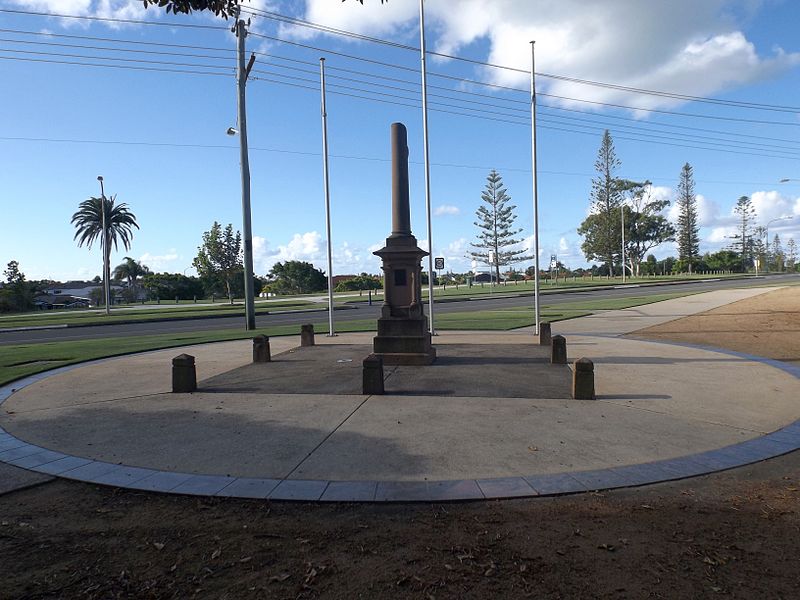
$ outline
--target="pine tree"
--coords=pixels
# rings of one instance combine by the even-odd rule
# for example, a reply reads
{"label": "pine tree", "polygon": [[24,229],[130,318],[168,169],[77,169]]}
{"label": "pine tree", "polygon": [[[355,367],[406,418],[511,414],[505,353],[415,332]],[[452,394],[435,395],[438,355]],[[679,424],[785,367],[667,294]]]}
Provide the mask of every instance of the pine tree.
{"label": "pine tree", "polygon": [[738,199],[733,211],[737,216],[739,220],[738,233],[732,237],[735,241],[733,245],[740,255],[742,270],[745,272],[753,257],[753,242],[752,237],[753,223],[756,217],[755,207],[753,207],[751,197],[743,196]]}
{"label": "pine tree", "polygon": [[[783,271],[784,267],[785,259],[784,251],[782,245],[779,235],[776,233],[773,238],[771,250],[768,254],[768,261],[769,259],[770,253],[775,265],[775,269],[778,271]],[[769,267],[768,263],[767,267]]]}
{"label": "pine tree", "polygon": [[583,236],[582,250],[588,260],[601,260],[606,263],[609,273],[613,273],[613,268],[617,257],[621,255],[621,220],[618,210],[624,198],[624,185],[614,174],[622,162],[617,158],[610,132],[605,130],[594,166],[599,176],[593,178],[590,196],[592,213],[580,226],[578,233]]}
{"label": "pine tree", "polygon": [[480,250],[470,252],[470,257],[490,265],[490,251],[495,257],[494,265],[497,282],[500,275],[500,266],[509,265],[532,258],[524,255],[526,250],[512,247],[521,243],[522,239],[514,239],[514,236],[520,233],[521,229],[512,230],[513,224],[517,217],[514,213],[516,206],[507,204],[511,199],[503,185],[502,177],[493,169],[487,177],[487,183],[480,199],[487,204],[479,206],[476,212],[477,219],[474,223],[479,229],[477,237],[477,242],[470,245]]}
{"label": "pine tree", "polygon": [[700,254],[699,243],[699,228],[697,210],[697,203],[693,173],[693,168],[687,162],[682,168],[678,185],[678,193],[677,204],[679,211],[677,226],[677,240],[679,259],[687,264],[691,274],[693,265],[698,259]]}
{"label": "pine tree", "polygon": [[791,236],[787,241],[786,254],[786,265],[788,270],[794,272],[797,259],[797,249],[795,241]]}

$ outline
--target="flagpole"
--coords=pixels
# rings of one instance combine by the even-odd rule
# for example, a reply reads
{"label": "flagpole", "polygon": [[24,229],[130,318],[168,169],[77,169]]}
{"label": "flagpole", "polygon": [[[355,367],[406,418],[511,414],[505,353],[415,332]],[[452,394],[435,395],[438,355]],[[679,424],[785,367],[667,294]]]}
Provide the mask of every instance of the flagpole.
{"label": "flagpole", "polygon": [[534,284],[535,335],[539,334],[540,324],[539,271],[540,271],[539,254],[538,192],[537,169],[536,130],[536,100],[535,77],[535,52],[534,54],[535,41],[531,41],[531,71],[530,75],[531,97],[531,131],[532,153],[532,180],[534,215],[534,261],[535,265]]}
{"label": "flagpole", "polygon": [[429,328],[431,335],[436,335],[434,324],[434,290],[433,245],[431,219],[430,186],[430,175],[428,129],[427,94],[426,65],[426,54],[423,0],[419,1],[420,22],[420,45],[423,127],[425,188],[426,212],[429,252],[428,256],[429,294]]}
{"label": "flagpole", "polygon": [[326,218],[327,254],[328,291],[329,328],[328,337],[335,337],[334,320],[332,258],[331,224],[330,213],[330,201],[328,157],[327,122],[326,97],[324,62],[326,60],[321,56],[320,61],[321,118],[322,118],[322,123],[323,165],[323,172]]}

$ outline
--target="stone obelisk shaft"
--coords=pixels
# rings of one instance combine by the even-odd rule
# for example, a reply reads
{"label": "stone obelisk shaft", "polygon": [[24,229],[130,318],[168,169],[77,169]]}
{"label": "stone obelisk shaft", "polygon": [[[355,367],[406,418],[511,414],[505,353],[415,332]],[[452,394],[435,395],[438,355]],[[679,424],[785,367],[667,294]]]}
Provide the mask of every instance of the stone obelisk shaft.
{"label": "stone obelisk shaft", "polygon": [[392,123],[391,128],[392,175],[392,232],[390,237],[411,236],[409,189],[408,162],[407,129],[402,123]]}

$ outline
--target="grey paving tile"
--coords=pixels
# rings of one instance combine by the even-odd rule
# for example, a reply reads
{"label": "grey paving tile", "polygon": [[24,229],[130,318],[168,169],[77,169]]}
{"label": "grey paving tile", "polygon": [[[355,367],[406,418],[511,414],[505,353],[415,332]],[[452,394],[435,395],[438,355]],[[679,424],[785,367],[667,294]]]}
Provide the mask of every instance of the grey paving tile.
{"label": "grey paving tile", "polygon": [[429,499],[428,488],[428,483],[424,481],[401,481],[397,482],[379,482],[377,486],[375,497],[375,501],[425,501]]}
{"label": "grey paving tile", "polygon": [[223,497],[266,499],[269,494],[280,482],[280,480],[274,479],[237,478],[214,495]]}
{"label": "grey paving tile", "polygon": [[67,471],[60,473],[59,476],[82,481],[93,482],[98,477],[102,476],[118,467],[120,465],[99,461],[91,461],[83,465]]}
{"label": "grey paving tile", "polygon": [[30,469],[65,458],[68,456],[61,453],[47,450],[41,452],[24,457],[10,462],[10,464],[20,467]]}
{"label": "grey paving tile", "polygon": [[452,481],[442,481],[428,482],[428,488],[429,500],[434,501],[461,500],[484,499],[483,493],[475,480],[456,480]]}
{"label": "grey paving tile", "polygon": [[8,462],[34,454],[44,451],[45,449],[31,444],[23,443],[23,445],[0,452],[0,461]]}
{"label": "grey paving tile", "polygon": [[787,430],[783,429],[771,433],[764,437],[768,439],[794,446],[796,449],[800,444],[800,430]]}
{"label": "grey paving tile", "polygon": [[623,487],[629,485],[633,485],[633,481],[625,477],[623,473],[619,473],[611,469],[594,470],[574,472],[570,472],[569,475],[584,485],[589,490],[608,489],[618,487]]}
{"label": "grey paving tile", "polygon": [[654,462],[658,467],[674,474],[678,478],[690,477],[708,473],[713,470],[705,465],[692,460],[692,455],[672,459],[668,459]]}
{"label": "grey paving tile", "polygon": [[355,501],[374,501],[378,481],[331,481],[320,499],[322,501],[338,501],[342,502]]}
{"label": "grey paving tile", "polygon": [[651,462],[617,467],[613,467],[612,470],[617,473],[627,481],[629,485],[642,485],[675,479],[680,477],[674,473],[660,466],[655,462]]}
{"label": "grey paving tile", "polygon": [[9,435],[4,438],[5,439],[0,439],[0,453],[26,445],[28,445],[27,443],[14,437]]}
{"label": "grey paving tile", "polygon": [[171,490],[174,493],[197,495],[213,495],[232,483],[237,478],[226,476],[202,475],[194,475]]}
{"label": "grey paving tile", "polygon": [[170,472],[158,471],[156,473],[140,480],[132,483],[127,487],[134,489],[149,491],[168,492],[193,476],[191,474]]}
{"label": "grey paving tile", "polygon": [[132,467],[117,464],[116,468],[100,476],[93,479],[94,483],[117,486],[126,487],[158,472],[158,471],[151,469]]}
{"label": "grey paving tile", "polygon": [[89,459],[72,456],[67,456],[67,457],[35,467],[33,470],[41,473],[45,473],[53,475],[59,475],[65,472],[90,463],[93,462]]}
{"label": "grey paving tile", "polygon": [[284,480],[276,486],[269,495],[269,499],[282,500],[293,500],[314,501],[319,500],[326,488],[329,482],[325,480]]}
{"label": "grey paving tile", "polygon": [[561,473],[557,474],[549,474],[525,477],[524,478],[540,495],[561,494],[587,491],[587,487],[577,480],[566,473]]}
{"label": "grey paving tile", "polygon": [[480,479],[476,481],[486,499],[534,496],[538,494],[525,479],[521,477],[504,477],[506,478]]}
{"label": "grey paving tile", "polygon": [[742,460],[733,453],[727,453],[720,450],[713,450],[706,452],[691,455],[686,458],[691,461],[707,467],[709,471],[714,471],[728,469],[742,465]]}

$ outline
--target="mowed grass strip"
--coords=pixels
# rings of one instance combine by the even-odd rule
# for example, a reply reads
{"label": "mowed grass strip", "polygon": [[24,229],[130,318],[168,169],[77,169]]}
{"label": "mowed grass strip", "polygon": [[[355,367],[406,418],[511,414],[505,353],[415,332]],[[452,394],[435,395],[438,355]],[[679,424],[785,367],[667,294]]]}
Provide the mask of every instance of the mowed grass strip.
{"label": "mowed grass strip", "polygon": [[[189,345],[250,338],[261,334],[271,336],[299,335],[301,325],[283,325],[263,328],[255,331],[232,329],[201,332],[122,337],[72,341],[6,345],[0,347],[0,385],[27,376],[63,366],[113,356]],[[436,328],[442,330],[494,330],[505,331],[532,326],[534,322],[534,312],[531,306],[505,309],[436,314]],[[545,305],[541,307],[541,320],[551,322],[589,315],[595,311],[627,308],[693,294],[673,293],[587,301],[564,302],[557,305]],[[336,332],[376,331],[375,319],[336,322]],[[327,321],[313,322],[317,334],[325,334],[329,331]]]}
{"label": "mowed grass strip", "polygon": [[[169,319],[177,319],[205,318],[209,316],[236,316],[244,314],[244,304],[231,305],[227,303],[209,306],[186,304],[176,305],[172,304],[170,308],[114,308],[109,316],[94,309],[90,310],[77,309],[73,312],[59,312],[55,313],[41,312],[28,313],[0,318],[0,329],[7,328],[63,325],[80,326],[110,324],[124,322],[142,322]],[[279,310],[313,308],[324,309],[328,306],[305,300],[287,300],[285,301],[256,304],[256,314],[265,314]]]}

